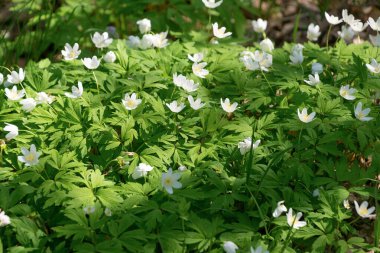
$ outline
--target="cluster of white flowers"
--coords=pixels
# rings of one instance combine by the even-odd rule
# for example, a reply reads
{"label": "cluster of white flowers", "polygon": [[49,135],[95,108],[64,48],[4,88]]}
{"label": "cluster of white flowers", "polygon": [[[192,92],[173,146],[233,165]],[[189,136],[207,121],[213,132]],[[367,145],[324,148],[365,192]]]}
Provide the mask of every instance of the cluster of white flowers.
{"label": "cluster of white flowers", "polygon": [[288,210],[286,206],[284,204],[285,201],[279,201],[277,204],[277,206],[274,211],[272,215],[274,216],[272,217],[278,218],[283,212],[287,212],[286,214],[287,218],[287,222],[289,226],[293,228],[298,229],[307,225],[308,224],[304,221],[300,221],[302,214],[303,213],[299,212],[295,215],[293,215],[293,210],[291,207],[288,212]]}
{"label": "cluster of white flowers", "polygon": [[139,20],[135,23],[139,26],[139,30],[143,35],[141,38],[137,36],[129,36],[128,38],[127,45],[131,47],[132,48],[139,48],[145,50],[145,49],[154,48],[163,48],[169,45],[168,38],[167,40],[168,31],[155,34],[151,33],[151,22],[149,19],[143,18],[145,19]]}
{"label": "cluster of white flowers", "polygon": [[341,31],[338,32],[338,34],[341,38],[347,42],[349,42],[353,39],[355,35],[365,30],[369,25],[377,34],[374,36],[370,35],[370,40],[374,46],[380,46],[380,36],[378,32],[380,31],[380,17],[375,21],[371,16],[367,22],[363,23],[360,19],[355,19],[354,15],[348,13],[347,9],[342,10],[342,19],[339,19],[339,17],[336,17],[325,12],[325,16],[326,20],[331,24],[329,25],[335,25],[339,24],[343,22],[346,24],[341,27]]}
{"label": "cluster of white flowers", "polygon": [[189,92],[193,92],[197,90],[199,86],[199,83],[195,83],[193,80],[189,79],[182,75],[177,75],[177,73],[174,73],[173,76],[173,82],[177,87],[181,87],[182,88],[186,91]]}
{"label": "cluster of white flowers", "polygon": [[243,51],[241,54],[240,60],[245,66],[247,70],[252,70],[252,71],[260,69],[260,70],[268,72],[269,70],[268,68],[272,66],[272,55],[266,52],[258,50],[257,50],[253,53],[249,51]]}
{"label": "cluster of white flowers", "polygon": [[[4,89],[5,95],[10,101],[17,101],[22,100],[19,102],[22,106],[22,110],[26,112],[30,112],[35,108],[37,104],[50,104],[54,101],[55,97],[44,92],[38,92],[35,99],[30,97],[25,99],[21,100],[26,94],[26,93],[25,89],[18,90],[16,85],[15,85],[10,89],[11,88],[6,88]],[[24,79],[25,75],[25,73],[21,67],[18,74],[16,71],[12,71],[11,75],[8,75],[8,83],[11,84],[17,84],[21,83]]]}

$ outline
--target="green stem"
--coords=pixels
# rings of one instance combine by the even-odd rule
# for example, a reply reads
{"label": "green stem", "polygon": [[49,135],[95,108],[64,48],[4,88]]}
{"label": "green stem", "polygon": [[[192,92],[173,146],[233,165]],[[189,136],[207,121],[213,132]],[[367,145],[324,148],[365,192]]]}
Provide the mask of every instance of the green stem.
{"label": "green stem", "polygon": [[264,78],[269,86],[272,92],[274,92],[274,91],[266,76],[262,69],[260,67],[261,72],[264,77]]}
{"label": "green stem", "polygon": [[254,134],[254,130],[252,127],[252,133],[251,140],[250,151],[247,164],[246,165],[246,182],[247,186],[249,184],[249,180],[251,172],[253,160],[253,152],[254,154],[253,147],[253,140]]}
{"label": "green stem", "polygon": [[326,43],[326,47],[328,50],[330,33],[332,28],[332,25],[330,25],[328,30]]}
{"label": "green stem", "polygon": [[298,143],[298,148],[300,146],[301,138],[303,129],[303,125],[299,134]]}
{"label": "green stem", "polygon": [[291,227],[290,227],[286,238],[283,246],[281,249],[280,253],[284,253],[289,242],[291,238],[292,230],[295,220],[294,218],[294,220]]}
{"label": "green stem", "polygon": [[251,196],[258,210],[261,220],[264,221],[264,228],[267,236],[268,235],[269,235],[266,223],[265,218],[258,203],[256,199],[252,193],[249,189],[249,187],[250,186],[246,185],[247,189]]}
{"label": "green stem", "polygon": [[94,77],[96,82],[98,94],[100,93],[99,88],[98,80],[97,79],[94,71],[92,71]]}
{"label": "green stem", "polygon": [[360,219],[362,217],[360,216],[356,217],[355,219],[350,222],[349,221],[349,225],[353,224],[354,223]]}

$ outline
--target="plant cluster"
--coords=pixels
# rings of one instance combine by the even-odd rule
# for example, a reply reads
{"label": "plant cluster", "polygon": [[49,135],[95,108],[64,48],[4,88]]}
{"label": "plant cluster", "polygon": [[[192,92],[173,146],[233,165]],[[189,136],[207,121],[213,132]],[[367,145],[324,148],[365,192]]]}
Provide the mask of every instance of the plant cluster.
{"label": "plant cluster", "polygon": [[[25,252],[93,252],[104,253],[139,252],[349,252],[379,251],[380,224],[376,218],[379,197],[380,133],[379,109],[380,71],[378,48],[367,42],[347,45],[343,39],[332,46],[321,47],[315,43],[320,34],[318,25],[310,25],[307,34],[310,42],[302,44],[288,43],[277,49],[265,33],[267,21],[259,19],[252,23],[254,29],[264,39],[247,48],[235,43],[228,43],[231,32],[218,22],[209,22],[210,43],[204,44],[168,40],[167,32],[151,33],[151,20],[143,19],[136,22],[142,37],[129,37],[127,41],[110,37],[108,32],[96,32],[84,38],[96,48],[91,55],[81,53],[81,43],[69,41],[62,50],[62,61],[52,62],[48,59],[30,63],[24,68],[1,68],[0,80],[5,86],[0,91],[0,126],[2,130],[0,144],[0,249],[10,253]],[[362,29],[366,25],[344,11],[342,20],[353,29]],[[202,0],[205,8],[219,8],[224,1]],[[367,22],[374,31],[380,31],[380,19]],[[335,25],[342,21],[326,13],[329,24]]]}

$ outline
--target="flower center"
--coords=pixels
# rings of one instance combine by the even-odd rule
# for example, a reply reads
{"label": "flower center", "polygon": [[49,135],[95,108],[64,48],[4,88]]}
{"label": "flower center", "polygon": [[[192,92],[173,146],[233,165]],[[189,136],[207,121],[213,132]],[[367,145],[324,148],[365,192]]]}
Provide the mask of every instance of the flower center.
{"label": "flower center", "polygon": [[74,51],[71,51],[69,54],[70,58],[75,58],[76,55]]}
{"label": "flower center", "polygon": [[127,106],[130,107],[134,107],[135,105],[135,101],[131,100],[128,100],[127,102]]}
{"label": "flower center", "polygon": [[166,178],[164,181],[165,185],[170,186],[172,185],[172,179],[170,178]]}
{"label": "flower center", "polygon": [[25,156],[25,160],[29,162],[33,161],[35,157],[33,153],[29,153],[29,154]]}
{"label": "flower center", "polygon": [[360,216],[366,216],[368,214],[368,210],[366,209],[359,209],[359,212],[358,212]]}

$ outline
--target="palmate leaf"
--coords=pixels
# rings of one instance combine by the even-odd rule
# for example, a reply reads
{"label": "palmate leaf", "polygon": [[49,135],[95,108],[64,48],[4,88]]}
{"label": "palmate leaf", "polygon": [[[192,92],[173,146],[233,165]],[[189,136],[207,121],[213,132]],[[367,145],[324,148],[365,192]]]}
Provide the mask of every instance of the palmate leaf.
{"label": "palmate leaf", "polygon": [[58,237],[63,237],[66,239],[73,237],[74,240],[82,241],[84,238],[89,236],[91,231],[90,230],[90,229],[81,225],[77,224],[65,224],[67,225],[54,227],[52,229],[56,232]]}

